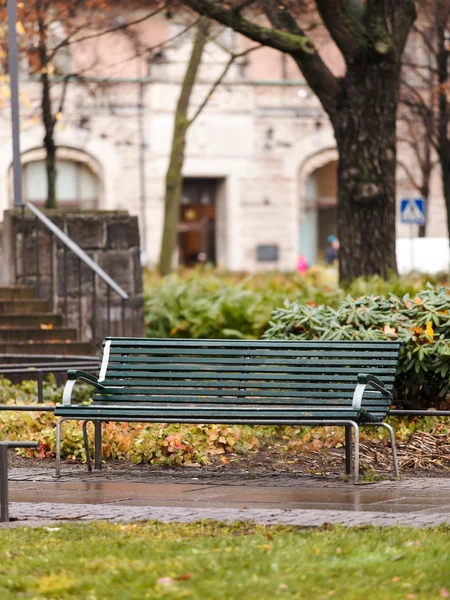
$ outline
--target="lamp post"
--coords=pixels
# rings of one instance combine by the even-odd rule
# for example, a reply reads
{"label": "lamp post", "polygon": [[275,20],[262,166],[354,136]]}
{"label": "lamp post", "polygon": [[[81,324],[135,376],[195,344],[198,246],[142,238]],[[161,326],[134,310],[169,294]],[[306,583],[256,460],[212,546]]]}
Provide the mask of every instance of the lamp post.
{"label": "lamp post", "polygon": [[19,121],[18,67],[18,53],[16,28],[17,20],[17,0],[7,0],[8,26],[8,53],[10,84],[11,100],[12,135],[13,153],[13,176],[14,198],[14,207],[20,207],[22,204],[22,187],[21,164],[20,142]]}

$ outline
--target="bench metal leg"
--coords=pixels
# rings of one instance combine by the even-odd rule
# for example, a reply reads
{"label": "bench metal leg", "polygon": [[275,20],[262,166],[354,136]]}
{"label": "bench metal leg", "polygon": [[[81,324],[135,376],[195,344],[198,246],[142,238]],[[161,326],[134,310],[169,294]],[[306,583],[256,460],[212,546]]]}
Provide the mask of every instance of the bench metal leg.
{"label": "bench metal leg", "polygon": [[391,447],[393,463],[394,474],[395,478],[399,478],[399,469],[397,453],[396,449],[396,445],[395,434],[392,426],[386,423],[378,423],[377,426],[383,427],[387,429],[389,433]]}
{"label": "bench metal leg", "polygon": [[352,452],[353,448],[352,437],[352,427],[349,425],[345,425],[345,465],[346,471],[345,471],[348,475],[352,473]]}
{"label": "bench metal leg", "polygon": [[90,455],[89,440],[88,441],[87,425],[89,421],[83,421],[82,424],[83,437],[87,468],[88,472],[92,472],[92,467]]}
{"label": "bench metal leg", "polygon": [[3,522],[9,522],[8,497],[8,470],[7,453],[8,449],[6,445],[0,447],[0,504],[1,508],[0,521]]}
{"label": "bench metal leg", "polygon": [[94,452],[95,456],[95,468],[101,470],[102,468],[102,421],[94,421],[95,433],[95,448]]}
{"label": "bench metal leg", "polygon": [[359,451],[360,440],[359,425],[355,422],[351,422],[350,425],[354,431],[354,483],[359,483],[360,459],[360,449]]}
{"label": "bench metal leg", "polygon": [[61,434],[62,430],[61,427],[63,422],[68,419],[63,417],[58,420],[56,427],[56,477],[60,478],[61,474]]}

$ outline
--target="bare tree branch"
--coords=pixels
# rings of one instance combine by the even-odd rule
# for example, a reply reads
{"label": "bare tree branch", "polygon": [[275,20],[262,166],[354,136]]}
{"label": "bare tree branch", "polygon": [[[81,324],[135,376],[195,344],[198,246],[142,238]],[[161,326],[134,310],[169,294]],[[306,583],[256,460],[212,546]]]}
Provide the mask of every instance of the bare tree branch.
{"label": "bare tree branch", "polygon": [[109,29],[106,29],[80,38],[72,39],[75,34],[86,28],[86,23],[76,28],[63,40],[54,48],[48,57],[48,61],[52,60],[56,54],[61,48],[92,39],[97,39],[106,35],[127,29],[132,26],[142,23],[163,11],[167,5],[167,1],[164,5],[140,18],[118,25]]}
{"label": "bare tree branch", "polygon": [[[344,14],[343,0],[316,0],[316,4],[319,12],[324,23],[344,57],[348,60],[352,59],[357,51],[359,45],[356,33],[362,33],[362,24],[356,18],[352,18],[348,13]],[[352,32],[347,25],[350,19],[352,23]]]}
{"label": "bare tree branch", "polygon": [[230,68],[236,59],[243,57],[260,48],[261,44],[250,48],[238,54],[232,53],[229,60],[226,65],[221,74],[211,87],[208,93],[205,97],[203,101],[199,106],[193,116],[189,121],[187,127],[190,127],[200,114],[203,110],[216,90],[222,82],[226,76]]}
{"label": "bare tree branch", "polygon": [[412,25],[417,17],[417,8],[419,4],[423,3],[423,0],[405,0],[401,2],[396,2],[397,6],[394,11],[393,22],[393,34],[397,51],[400,57],[402,55]]}
{"label": "bare tree branch", "polygon": [[[296,34],[292,33],[294,27],[289,14],[285,14],[282,22],[286,24],[290,20],[289,30],[283,31],[276,27],[272,28],[264,27],[245,18],[231,9],[225,8],[223,4],[215,0],[184,0],[185,4],[197,12],[230,27],[249,38],[258,43],[281,51],[291,55],[300,68],[306,80],[320,100],[328,114],[335,115],[337,103],[336,99],[340,88],[339,80],[331,72],[319,55],[311,39],[303,33],[299,26],[295,24]],[[283,12],[288,13],[287,8]]]}

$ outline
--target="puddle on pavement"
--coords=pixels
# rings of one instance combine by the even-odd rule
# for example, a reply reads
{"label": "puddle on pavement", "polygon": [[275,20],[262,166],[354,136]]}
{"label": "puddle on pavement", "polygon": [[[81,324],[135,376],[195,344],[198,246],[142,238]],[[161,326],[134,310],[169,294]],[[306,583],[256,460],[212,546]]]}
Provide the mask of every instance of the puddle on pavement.
{"label": "puddle on pavement", "polygon": [[322,489],[302,487],[306,482],[300,482],[298,487],[266,487],[228,485],[197,483],[164,483],[104,482],[100,481],[86,482],[35,482],[31,485],[27,482],[14,482],[10,483],[10,501],[40,503],[44,502],[76,504],[115,504],[135,506],[166,506],[224,508],[253,508],[302,509],[395,512],[434,511],[438,512],[450,505],[450,490],[443,491],[414,489],[395,489],[395,483],[388,489],[381,487],[377,489],[371,486],[327,487]]}

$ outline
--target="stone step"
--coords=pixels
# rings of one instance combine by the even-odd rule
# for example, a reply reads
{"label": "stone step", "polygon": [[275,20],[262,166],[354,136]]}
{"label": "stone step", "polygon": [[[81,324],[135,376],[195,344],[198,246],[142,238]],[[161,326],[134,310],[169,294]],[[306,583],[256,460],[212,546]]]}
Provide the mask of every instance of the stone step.
{"label": "stone step", "polygon": [[16,300],[0,300],[0,314],[12,313],[13,314],[23,313],[30,314],[46,312],[49,312],[49,302],[44,300],[28,299],[20,299]]}
{"label": "stone step", "polygon": [[69,355],[98,356],[100,348],[96,348],[93,344],[86,342],[65,342],[41,341],[36,343],[20,342],[0,342],[0,354],[5,354],[56,355]]}
{"label": "stone step", "polygon": [[0,300],[21,299],[34,299],[36,295],[34,287],[22,286],[0,286]]}
{"label": "stone step", "polygon": [[27,328],[19,327],[13,328],[0,328],[0,342],[22,342],[55,341],[73,341],[77,339],[77,330],[73,328],[58,327],[50,329],[34,328]]}
{"label": "stone step", "polygon": [[22,327],[27,328],[40,327],[41,324],[48,325],[52,325],[55,327],[61,327],[63,324],[63,320],[62,315],[45,312],[41,313],[27,314],[22,313],[12,314],[10,313],[0,314],[0,329],[12,327]]}

